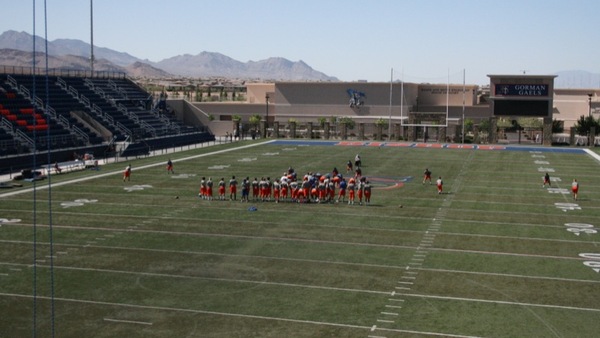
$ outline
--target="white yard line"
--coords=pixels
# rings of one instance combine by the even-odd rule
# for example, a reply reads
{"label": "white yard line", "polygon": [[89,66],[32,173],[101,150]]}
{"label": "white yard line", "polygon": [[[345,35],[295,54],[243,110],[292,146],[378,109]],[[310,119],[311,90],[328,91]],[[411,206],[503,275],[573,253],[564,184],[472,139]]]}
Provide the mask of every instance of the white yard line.
{"label": "white yard line", "polygon": [[591,150],[587,148],[583,149],[586,153],[597,161],[600,162],[600,155]]}
{"label": "white yard line", "polygon": [[542,304],[528,303],[508,301],[480,299],[459,297],[441,296],[434,295],[416,294],[404,293],[406,294],[398,294],[402,296],[419,298],[436,299],[442,300],[461,301],[470,302],[487,303],[494,304],[511,305],[515,305],[529,307],[537,307],[557,309],[568,310],[572,310],[594,312],[600,312],[600,308],[587,308],[570,306],[566,306],[546,304]]}
{"label": "white yard line", "polygon": [[421,243],[415,246],[408,246],[388,244],[358,243],[360,242],[347,242],[324,240],[318,240],[298,238],[288,238],[244,235],[234,235],[207,233],[194,233],[158,230],[145,230],[129,229],[130,232],[165,234],[189,236],[198,236],[215,237],[273,241],[310,243],[363,247],[407,249],[416,249],[425,247],[429,251],[468,253],[473,253],[485,255],[511,256],[520,257],[549,258],[554,259],[577,260],[582,260],[577,257],[566,257],[547,255],[519,253],[475,250],[463,249],[457,249],[435,248],[427,243]]}
{"label": "white yard line", "polygon": [[111,322],[122,323],[134,324],[145,325],[153,325],[153,323],[149,322],[134,321],[128,320],[123,320],[107,318],[102,319],[105,321]]}
{"label": "white yard line", "polygon": [[[54,300],[60,302],[66,302],[84,304],[89,304],[148,310],[153,310],[179,312],[188,313],[213,315],[231,317],[257,319],[293,323],[328,326],[364,330],[369,333],[373,326],[365,326],[345,324],[317,321],[293,319],[243,314],[235,313],[200,310],[159,306],[140,305],[109,302],[75,299],[55,297]],[[432,332],[408,330],[380,328],[376,329],[382,331],[400,333],[405,333],[444,337],[469,338],[475,338],[472,336],[468,336],[445,333]],[[29,295],[6,293],[0,293],[0,296],[9,297],[16,297],[30,299],[34,297]],[[51,297],[37,296],[38,299],[50,300]]]}

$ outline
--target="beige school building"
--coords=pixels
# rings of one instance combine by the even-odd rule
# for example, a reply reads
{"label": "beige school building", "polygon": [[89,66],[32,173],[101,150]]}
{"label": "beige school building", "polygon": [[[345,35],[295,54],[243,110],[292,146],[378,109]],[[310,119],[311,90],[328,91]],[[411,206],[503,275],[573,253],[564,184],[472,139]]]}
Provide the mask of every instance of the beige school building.
{"label": "beige school building", "polygon": [[[192,102],[181,100],[168,100],[168,104],[188,123],[207,125],[216,136],[232,133],[233,120],[240,119],[240,129],[242,133],[256,132],[257,136],[279,137],[334,138],[339,137],[373,139],[416,140],[450,142],[462,142],[463,121],[472,120],[476,126],[484,120],[491,121],[493,127],[501,119],[517,119],[521,117],[531,117],[541,119],[544,127],[535,132],[544,139],[539,143],[551,144],[552,136],[551,128],[553,120],[561,121],[567,134],[580,116],[592,115],[596,118],[600,117],[599,89],[555,89],[553,84],[555,76],[517,75],[490,75],[490,86],[484,86],[443,83],[432,84],[400,82],[386,83],[354,82],[293,82],[247,83],[245,100],[234,102]],[[339,120],[350,119],[356,124],[353,130],[340,130]],[[486,135],[486,142],[494,143],[502,142],[502,135]],[[261,121],[257,126],[250,123],[252,116],[260,116]],[[290,136],[290,127],[298,128],[294,134]]]}

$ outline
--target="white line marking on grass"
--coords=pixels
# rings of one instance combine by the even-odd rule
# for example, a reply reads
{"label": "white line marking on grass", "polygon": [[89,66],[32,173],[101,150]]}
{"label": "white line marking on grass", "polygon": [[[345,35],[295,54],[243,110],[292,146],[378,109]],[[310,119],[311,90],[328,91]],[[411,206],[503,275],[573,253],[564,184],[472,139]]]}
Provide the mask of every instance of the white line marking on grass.
{"label": "white line marking on grass", "polygon": [[[405,270],[404,273],[416,275],[418,273],[410,270],[411,266],[399,266],[375,264],[364,264],[348,262],[336,262],[304,259],[284,258],[264,256],[241,255],[231,254],[223,254],[211,252],[184,251],[176,250],[149,249],[145,248],[133,248],[102,245],[93,245],[94,248],[103,249],[132,251],[151,252],[159,252],[183,254],[198,255],[211,255],[227,257],[242,257],[257,258],[277,260],[307,262],[312,262],[324,264],[329,264],[355,266],[360,266],[381,267],[390,269],[400,269]],[[522,257],[532,257],[537,258],[581,261],[585,259],[578,257],[568,257],[528,254],[494,252],[471,250],[434,248],[430,248],[431,251],[450,252],[456,252],[460,253],[465,252],[486,255],[496,255]],[[96,243],[90,241],[87,245],[65,244],[61,244],[61,246],[72,247],[70,250],[75,250],[79,247],[87,248]],[[8,243],[33,244],[29,241],[20,241],[0,240],[0,243]],[[387,247],[409,249],[414,247],[397,246],[389,245],[381,245]],[[340,244],[356,244],[362,246],[362,243],[329,242]],[[46,243],[38,242],[38,244],[50,244]],[[414,269],[424,270],[422,268],[413,268]],[[370,244],[364,244],[368,246],[374,246]]]}
{"label": "white line marking on grass", "polygon": [[585,148],[586,149],[583,149],[586,153],[599,162],[600,162],[600,155],[599,155],[593,151],[589,149]]}
{"label": "white line marking on grass", "polygon": [[[436,235],[443,235],[463,237],[491,238],[496,239],[506,239],[526,241],[541,241],[561,243],[571,243],[578,244],[582,241],[573,240],[559,239],[543,238],[527,237],[505,236],[491,235],[479,234],[459,233],[445,232],[441,232]],[[521,224],[513,224],[512,225],[518,226]],[[565,228],[564,227],[555,227],[558,228]]]}
{"label": "white line marking on grass", "polygon": [[103,318],[104,321],[122,323],[134,324],[145,325],[153,325],[153,323],[149,322],[134,321],[128,320],[122,320],[107,318]]}
{"label": "white line marking on grass", "polygon": [[398,316],[398,313],[386,312],[380,312],[380,314],[394,316]]}
{"label": "white line marking on grass", "polygon": [[495,255],[504,256],[525,257],[529,257],[549,259],[554,259],[575,260],[582,260],[578,257],[566,257],[546,255],[533,254],[517,253],[507,252],[485,251],[458,249],[433,248],[432,248],[430,249],[433,251],[451,252],[468,253],[474,253],[484,255]]}
{"label": "white line marking on grass", "polygon": [[377,322],[386,323],[393,323],[395,322],[391,320],[377,319]]}
{"label": "white line marking on grass", "polygon": [[[117,303],[109,302],[54,297],[54,301],[97,305],[150,310],[154,310],[200,314],[216,315],[220,316],[231,317],[255,319],[304,324],[317,325],[355,329],[371,330],[373,326],[370,327],[366,326],[336,323],[282,318],[243,314],[211,311],[168,307]],[[472,336],[465,336],[442,333],[418,331],[384,328],[376,328],[376,330],[399,333],[405,333],[446,337],[469,338],[476,338]],[[33,298],[32,295],[0,293],[0,296],[13,297],[17,297],[29,299]],[[37,296],[38,299],[50,300],[50,297],[41,296]]]}
{"label": "white line marking on grass", "polygon": [[568,306],[555,305],[547,304],[540,304],[517,302],[496,300],[480,299],[459,297],[443,296],[430,295],[420,294],[407,294],[402,295],[409,297],[448,300],[471,302],[486,303],[508,305],[513,305],[533,307],[549,308],[556,309],[573,310],[593,312],[600,312],[600,308],[588,308]]}
{"label": "white line marking on grass", "polygon": [[402,307],[403,306],[393,305],[388,305],[390,304],[384,306],[390,308],[394,308],[401,309]]}
{"label": "white line marking on grass", "polygon": [[389,301],[402,302],[406,301],[403,299],[392,298],[388,298]]}
{"label": "white line marking on grass", "polygon": [[[231,254],[217,253],[213,252],[191,251],[156,249],[140,248],[120,247],[105,245],[94,245],[93,248],[102,249],[107,249],[113,251],[117,250],[139,252],[165,253],[174,254],[182,254],[198,256],[213,256],[239,258],[248,258],[292,262],[315,263],[319,264],[336,265],[380,268],[405,270],[407,267],[403,266],[399,266],[376,264],[356,263],[352,262],[330,261],[315,260],[311,259],[290,258],[286,258],[270,256],[251,255]],[[68,247],[70,251],[77,251],[81,248],[93,247],[91,245],[71,244],[61,244],[61,246]],[[0,240],[0,243],[23,244],[31,246],[32,242],[30,241],[20,241]],[[417,272],[404,271],[407,274],[417,274]],[[45,243],[38,242],[39,245],[50,245],[46,241]]]}
{"label": "white line marking on grass", "polygon": [[[270,282],[266,281],[250,280],[212,277],[194,276],[143,272],[135,271],[127,271],[107,269],[85,268],[79,267],[59,266],[55,266],[54,269],[81,271],[88,271],[108,273],[143,276],[156,277],[162,277],[178,279],[203,280],[215,281],[224,282],[222,281],[241,283],[263,285],[268,285],[292,287],[321,290],[326,290],[350,292],[360,293],[388,295],[389,291],[382,291],[358,289],[332,287],[326,286],[311,285],[288,283]],[[48,266],[44,266],[42,267],[51,268]],[[409,290],[409,288],[400,288]]]}
{"label": "white line marking on grass", "polygon": [[586,280],[565,278],[553,277],[538,276],[522,275],[501,273],[485,272],[479,272],[456,270],[441,269],[429,268],[416,268],[423,271],[443,272],[448,273],[463,274],[467,274],[487,276],[511,277],[516,278],[535,279],[557,281],[573,282],[590,283],[596,283],[600,284],[600,280]]}
{"label": "white line marking on grass", "polygon": [[9,276],[9,274],[7,273],[0,273],[0,276]]}
{"label": "white line marking on grass", "polygon": [[[263,142],[220,150],[178,159],[173,161],[174,162],[186,161],[228,152],[264,145],[270,143],[277,141],[275,139]],[[91,180],[115,175],[120,176],[122,175],[122,170],[118,170],[94,175],[56,183],[52,182],[52,187],[57,187]],[[0,198],[7,197],[30,192],[34,191],[34,187],[0,194]],[[132,169],[134,171],[165,165],[162,160],[155,163],[140,166]],[[35,187],[36,190],[41,190],[48,189],[48,185],[40,185]]]}

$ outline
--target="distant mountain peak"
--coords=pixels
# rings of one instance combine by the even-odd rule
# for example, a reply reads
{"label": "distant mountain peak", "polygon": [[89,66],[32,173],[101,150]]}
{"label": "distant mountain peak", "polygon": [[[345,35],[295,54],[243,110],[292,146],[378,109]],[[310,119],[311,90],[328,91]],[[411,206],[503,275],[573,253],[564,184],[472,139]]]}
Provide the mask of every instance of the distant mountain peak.
{"label": "distant mountain peak", "polygon": [[[338,81],[338,79],[315,70],[302,61],[293,62],[282,57],[272,57],[265,60],[242,62],[220,53],[203,51],[196,55],[186,54],[176,56],[157,62],[140,59],[123,52],[116,51],[102,47],[94,46],[94,55],[95,59],[114,64],[113,69],[121,69],[133,76],[161,76],[155,74],[168,74],[191,77],[213,77],[246,78],[273,80],[332,81]],[[65,67],[75,67],[70,61],[65,61],[70,56],[74,56],[89,59],[91,52],[91,45],[80,40],[70,39],[58,39],[48,43],[48,55],[54,57],[56,68],[60,68],[60,61],[64,61]],[[27,33],[8,30],[0,35],[0,49],[10,49],[18,51],[33,52],[33,36]],[[2,65],[17,65],[27,67],[21,61],[1,57]],[[45,52],[45,39],[36,36],[36,52]],[[147,72],[154,75],[138,75]],[[148,65],[148,67],[143,67],[140,63]],[[86,67],[82,63],[80,67]]]}
{"label": "distant mountain peak", "polygon": [[600,74],[592,73],[587,71],[581,70],[571,70],[569,71],[561,71],[555,73],[557,76],[554,82],[554,87],[558,88],[585,89],[600,88]]}
{"label": "distant mountain peak", "polygon": [[170,73],[177,75],[193,77],[218,77],[241,78],[259,78],[273,80],[318,81],[338,81],[337,78],[328,76],[323,73],[316,71],[302,61],[298,62],[291,61],[282,57],[271,57],[265,60],[242,62],[220,53],[203,51],[194,56],[188,55],[172,57],[153,64],[153,65]]}

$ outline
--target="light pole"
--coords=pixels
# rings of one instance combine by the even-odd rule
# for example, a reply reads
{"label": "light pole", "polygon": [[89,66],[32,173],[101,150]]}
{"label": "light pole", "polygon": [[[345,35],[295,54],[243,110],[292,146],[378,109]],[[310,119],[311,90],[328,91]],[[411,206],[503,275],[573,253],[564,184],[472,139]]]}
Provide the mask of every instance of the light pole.
{"label": "light pole", "polygon": [[588,114],[591,118],[592,114],[591,106],[592,98],[593,94],[591,93],[586,94],[588,95]]}
{"label": "light pole", "polygon": [[93,0],[90,0],[90,59],[91,77],[94,77],[94,53],[93,32]]}
{"label": "light pole", "polygon": [[265,125],[264,138],[266,138],[268,134],[269,120],[269,97],[268,93],[265,94],[266,108],[266,121]]}

